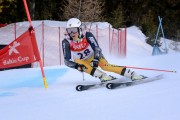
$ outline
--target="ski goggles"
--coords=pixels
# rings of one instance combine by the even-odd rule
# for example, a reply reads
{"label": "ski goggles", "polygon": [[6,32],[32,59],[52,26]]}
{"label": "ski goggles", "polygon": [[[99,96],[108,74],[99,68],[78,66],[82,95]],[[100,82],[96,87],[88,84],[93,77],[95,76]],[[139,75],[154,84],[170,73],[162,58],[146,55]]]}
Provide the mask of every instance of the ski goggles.
{"label": "ski goggles", "polygon": [[67,28],[66,30],[68,34],[75,33],[79,32],[78,31],[78,28],[76,27],[72,28]]}

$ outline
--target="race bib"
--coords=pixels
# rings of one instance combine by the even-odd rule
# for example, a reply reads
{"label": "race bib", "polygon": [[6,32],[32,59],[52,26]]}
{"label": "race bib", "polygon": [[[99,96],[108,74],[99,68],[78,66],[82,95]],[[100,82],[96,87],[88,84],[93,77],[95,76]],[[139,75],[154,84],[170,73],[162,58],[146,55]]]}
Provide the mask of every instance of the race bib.
{"label": "race bib", "polygon": [[80,58],[78,59],[83,59],[83,60],[91,58],[94,54],[94,52],[90,45],[87,41],[86,38],[83,38],[80,42],[76,43],[77,42],[71,42],[70,47],[71,51],[73,55],[74,60],[75,59]]}

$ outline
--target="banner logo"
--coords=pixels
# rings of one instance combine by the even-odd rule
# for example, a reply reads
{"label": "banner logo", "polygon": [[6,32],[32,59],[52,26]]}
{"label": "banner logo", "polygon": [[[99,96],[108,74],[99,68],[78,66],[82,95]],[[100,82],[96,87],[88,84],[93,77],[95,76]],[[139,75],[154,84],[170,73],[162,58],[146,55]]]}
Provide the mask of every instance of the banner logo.
{"label": "banner logo", "polygon": [[9,49],[10,47],[9,51],[9,55],[11,55],[14,51],[15,54],[19,54],[19,51],[15,48],[21,45],[20,44],[20,43],[16,41],[14,41],[12,46],[9,45]]}

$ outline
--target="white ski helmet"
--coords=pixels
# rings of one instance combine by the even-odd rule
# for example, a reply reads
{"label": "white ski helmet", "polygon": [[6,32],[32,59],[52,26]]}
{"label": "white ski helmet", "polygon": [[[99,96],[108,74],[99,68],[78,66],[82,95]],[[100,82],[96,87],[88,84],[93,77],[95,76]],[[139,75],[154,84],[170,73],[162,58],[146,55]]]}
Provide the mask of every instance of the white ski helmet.
{"label": "white ski helmet", "polygon": [[[77,28],[78,29],[79,37],[79,38],[83,38],[83,36],[81,26],[82,22],[78,19],[76,18],[72,18],[67,21],[66,29],[71,28]],[[70,39],[72,39],[70,35],[69,32],[68,34],[70,37]]]}
{"label": "white ski helmet", "polygon": [[79,27],[81,26],[81,21],[79,19],[75,18],[72,18],[68,20],[67,23],[66,28]]}

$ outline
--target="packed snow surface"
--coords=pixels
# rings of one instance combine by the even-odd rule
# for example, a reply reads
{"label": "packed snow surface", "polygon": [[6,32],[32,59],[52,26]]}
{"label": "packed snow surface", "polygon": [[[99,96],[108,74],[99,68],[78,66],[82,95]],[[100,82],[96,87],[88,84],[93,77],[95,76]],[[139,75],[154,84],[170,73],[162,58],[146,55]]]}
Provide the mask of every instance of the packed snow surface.
{"label": "packed snow surface", "polygon": [[[157,81],[121,89],[109,90],[104,87],[81,92],[77,92],[75,89],[76,85],[80,84],[97,83],[101,82],[98,79],[86,74],[85,75],[85,79],[83,82],[83,75],[79,72],[63,65],[57,66],[45,67],[45,74],[49,86],[48,89],[44,89],[40,68],[16,69],[4,71],[0,71],[0,119],[3,120],[180,120],[180,73],[180,67],[179,63],[180,59],[180,54],[176,52],[170,52],[167,54],[152,56],[152,48],[144,42],[145,36],[135,27],[129,27],[127,33],[127,46],[128,52],[126,58],[122,59],[115,56],[109,56],[107,53],[105,56],[108,61],[113,64],[138,67],[159,69],[168,70],[176,70],[178,73],[132,69],[138,73],[147,76],[152,76],[160,74],[164,75],[163,79]],[[122,76],[112,73],[106,72],[117,77],[122,77]]]}

